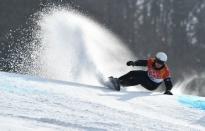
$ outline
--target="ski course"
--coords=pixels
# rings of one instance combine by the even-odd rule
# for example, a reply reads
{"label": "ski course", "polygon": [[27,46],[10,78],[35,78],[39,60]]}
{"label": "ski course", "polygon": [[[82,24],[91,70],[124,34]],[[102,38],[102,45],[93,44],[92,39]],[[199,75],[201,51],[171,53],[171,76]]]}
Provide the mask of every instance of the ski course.
{"label": "ski course", "polygon": [[96,131],[101,130],[155,130],[160,131],[171,130],[205,130],[205,114],[204,110],[189,107],[179,102],[179,96],[174,96],[164,95],[161,93],[155,93],[147,91],[136,91],[123,89],[119,92],[111,90],[101,85],[94,86],[87,84],[74,83],[65,81],[55,80],[50,80],[37,77],[0,72],[0,128],[5,131],[14,130],[20,131],[25,130],[31,131],[36,130],[47,130],[52,131],[63,130],[92,130]]}

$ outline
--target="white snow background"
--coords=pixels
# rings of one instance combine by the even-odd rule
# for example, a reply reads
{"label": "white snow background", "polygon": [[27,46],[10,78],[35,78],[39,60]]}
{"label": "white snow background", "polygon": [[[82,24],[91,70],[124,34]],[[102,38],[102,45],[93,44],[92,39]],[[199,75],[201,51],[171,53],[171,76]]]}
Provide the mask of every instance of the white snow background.
{"label": "white snow background", "polygon": [[[163,95],[160,93],[155,93],[144,91],[123,90],[119,92],[114,91],[102,86],[96,86],[74,83],[63,81],[42,79],[34,77],[6,73],[0,72],[0,127],[1,131],[46,131],[53,131],[84,130],[90,131],[107,130],[111,131],[114,130],[155,130],[159,131],[170,130],[201,130],[201,131],[205,130],[205,111],[202,109],[192,108],[179,102],[180,96],[171,96]],[[185,96],[188,98],[192,96]]]}

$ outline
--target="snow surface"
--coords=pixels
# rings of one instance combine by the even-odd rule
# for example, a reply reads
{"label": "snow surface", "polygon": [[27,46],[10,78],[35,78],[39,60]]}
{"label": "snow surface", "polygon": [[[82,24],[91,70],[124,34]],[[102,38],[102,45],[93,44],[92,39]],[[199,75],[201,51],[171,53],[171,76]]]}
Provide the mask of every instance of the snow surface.
{"label": "snow surface", "polygon": [[118,92],[114,91],[102,86],[94,86],[55,80],[48,80],[34,77],[1,72],[0,75],[0,130],[3,131],[53,131],[84,130],[94,131],[103,130],[120,130],[124,131],[129,130],[155,130],[159,131],[170,130],[177,130],[181,131],[186,130],[205,130],[205,111],[198,109],[188,107],[182,104],[178,100],[179,96],[169,96],[158,93],[154,93],[146,91],[131,91],[123,89],[122,91]]}

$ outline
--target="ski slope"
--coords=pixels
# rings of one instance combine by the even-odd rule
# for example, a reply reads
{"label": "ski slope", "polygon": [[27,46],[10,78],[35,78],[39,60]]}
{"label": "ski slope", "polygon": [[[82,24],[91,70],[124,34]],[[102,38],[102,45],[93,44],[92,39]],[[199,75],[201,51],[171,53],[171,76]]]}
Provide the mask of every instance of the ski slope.
{"label": "ski slope", "polygon": [[0,127],[1,131],[47,131],[90,130],[88,131],[109,130],[109,131],[116,130],[155,130],[159,131],[170,130],[201,130],[201,131],[205,130],[205,111],[200,109],[192,108],[180,103],[178,100],[179,96],[168,96],[157,93],[153,93],[146,91],[129,91],[123,90],[120,92],[116,92],[102,86],[94,86],[55,80],[48,80],[35,77],[14,74],[1,72],[0,75]]}

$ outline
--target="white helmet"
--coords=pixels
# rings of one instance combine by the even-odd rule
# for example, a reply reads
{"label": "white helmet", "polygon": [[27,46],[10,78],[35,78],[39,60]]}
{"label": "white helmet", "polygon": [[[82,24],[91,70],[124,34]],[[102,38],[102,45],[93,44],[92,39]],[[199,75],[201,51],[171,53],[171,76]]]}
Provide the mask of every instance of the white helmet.
{"label": "white helmet", "polygon": [[156,55],[156,58],[161,61],[164,62],[166,62],[168,58],[166,54],[167,53],[162,52],[158,52]]}

